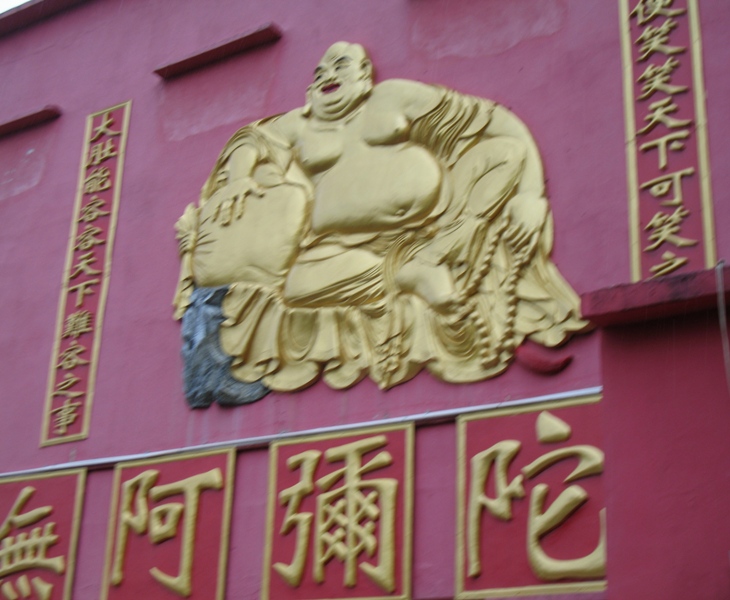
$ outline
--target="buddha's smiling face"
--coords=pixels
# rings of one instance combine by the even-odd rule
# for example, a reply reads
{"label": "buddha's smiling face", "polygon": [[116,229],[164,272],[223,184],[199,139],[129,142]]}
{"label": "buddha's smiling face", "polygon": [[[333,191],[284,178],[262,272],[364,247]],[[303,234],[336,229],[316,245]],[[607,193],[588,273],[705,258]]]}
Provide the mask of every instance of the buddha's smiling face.
{"label": "buddha's smiling face", "polygon": [[329,48],[314,71],[314,82],[308,87],[307,96],[313,114],[318,118],[325,120],[334,120],[344,117],[357,107],[372,88],[372,66],[363,48],[356,44],[338,42]]}

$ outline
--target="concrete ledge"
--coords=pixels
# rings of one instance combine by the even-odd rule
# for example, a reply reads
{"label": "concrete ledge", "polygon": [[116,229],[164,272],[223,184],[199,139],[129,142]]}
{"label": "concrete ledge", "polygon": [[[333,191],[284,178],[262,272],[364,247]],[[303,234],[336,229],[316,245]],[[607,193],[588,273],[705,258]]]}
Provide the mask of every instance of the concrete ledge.
{"label": "concrete ledge", "polygon": [[89,1],[87,0],[31,0],[31,1],[8,11],[0,15],[0,36],[4,35],[42,20],[74,6]]}
{"label": "concrete ledge", "polygon": [[[581,295],[583,317],[600,326],[607,326],[658,319],[710,309],[717,307],[717,272],[712,269],[629,284],[625,284],[588,293]],[[727,302],[730,297],[730,267],[724,267],[722,271],[723,287]]]}
{"label": "concrete ledge", "polygon": [[153,71],[165,80],[170,79],[219,61],[234,55],[260,46],[278,41],[282,35],[281,30],[272,22],[257,29],[190,56],[157,68]]}
{"label": "concrete ledge", "polygon": [[62,114],[61,110],[57,106],[49,105],[41,109],[21,116],[15,117],[9,120],[0,123],[0,137],[11,134],[16,132],[57,118]]}

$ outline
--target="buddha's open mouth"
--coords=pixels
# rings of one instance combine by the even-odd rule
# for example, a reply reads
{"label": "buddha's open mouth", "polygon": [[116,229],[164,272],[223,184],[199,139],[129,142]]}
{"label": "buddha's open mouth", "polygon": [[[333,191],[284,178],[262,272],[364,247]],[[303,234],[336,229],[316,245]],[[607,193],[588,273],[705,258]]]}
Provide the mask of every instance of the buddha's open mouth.
{"label": "buddha's open mouth", "polygon": [[324,86],[321,88],[322,93],[327,94],[334,92],[338,90],[340,86],[340,84],[336,83],[332,83]]}

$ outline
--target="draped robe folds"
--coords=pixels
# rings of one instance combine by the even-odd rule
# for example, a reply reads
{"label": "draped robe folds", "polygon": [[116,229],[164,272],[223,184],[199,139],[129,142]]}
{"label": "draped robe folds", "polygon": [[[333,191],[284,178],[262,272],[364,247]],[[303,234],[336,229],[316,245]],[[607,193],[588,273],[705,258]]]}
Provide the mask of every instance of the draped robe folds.
{"label": "draped robe folds", "polygon": [[[334,389],[346,388],[368,374],[382,389],[407,381],[423,368],[447,382],[470,382],[492,377],[506,369],[518,345],[527,338],[547,347],[562,343],[570,333],[587,328],[579,313],[579,299],[550,260],[553,226],[549,212],[535,244],[527,252],[514,252],[505,238],[509,200],[524,191],[522,178],[538,155],[530,153],[501,191],[485,202],[479,183],[500,165],[494,154],[510,154],[510,138],[490,137],[488,127],[495,104],[440,88],[441,102],[430,112],[412,123],[406,144],[424,149],[437,161],[441,179],[438,197],[426,213],[393,228],[366,233],[329,232],[317,235],[310,226],[318,192],[297,161],[296,153],[274,132],[277,116],[242,127],[226,145],[203,189],[200,204],[192,218],[196,242],[184,256],[176,305],[181,315],[192,287],[230,286],[222,304],[221,347],[232,358],[231,375],[244,382],[260,381],[273,390],[290,391],[308,386],[321,376]],[[209,201],[226,180],[228,157],[243,145],[253,146],[259,158],[253,177],[264,190],[262,197],[247,196],[240,213],[221,226],[217,206]],[[436,310],[417,294],[404,292],[396,282],[400,268],[413,258],[448,269],[460,300],[451,310]],[[295,293],[290,276],[294,272],[310,283],[308,293]]]}

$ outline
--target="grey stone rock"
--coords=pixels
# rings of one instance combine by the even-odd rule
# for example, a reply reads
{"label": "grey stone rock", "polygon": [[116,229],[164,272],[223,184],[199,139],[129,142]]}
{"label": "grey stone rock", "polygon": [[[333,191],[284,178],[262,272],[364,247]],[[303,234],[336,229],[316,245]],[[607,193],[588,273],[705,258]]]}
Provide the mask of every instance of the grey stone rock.
{"label": "grey stone rock", "polygon": [[182,318],[182,356],[184,364],[183,374],[185,395],[190,408],[207,408],[215,401],[224,406],[236,406],[251,403],[264,397],[271,390],[259,382],[247,383],[236,380],[230,373],[232,358],[221,350],[219,339],[219,328],[224,319],[221,308],[222,301],[228,290],[227,286],[213,288],[198,288],[193,291],[190,305]]}

